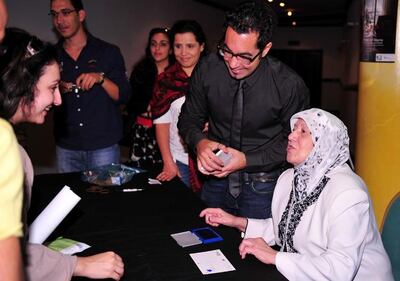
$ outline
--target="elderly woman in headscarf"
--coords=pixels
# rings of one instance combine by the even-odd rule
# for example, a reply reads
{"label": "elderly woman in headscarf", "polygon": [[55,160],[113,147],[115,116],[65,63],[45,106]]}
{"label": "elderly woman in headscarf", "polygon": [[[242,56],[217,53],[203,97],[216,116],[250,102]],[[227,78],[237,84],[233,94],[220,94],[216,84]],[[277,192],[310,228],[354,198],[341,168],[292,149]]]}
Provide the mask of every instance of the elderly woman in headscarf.
{"label": "elderly woman in headscarf", "polygon": [[[244,259],[247,254],[253,255],[263,263],[276,265],[277,269],[289,280],[393,280],[390,262],[383,246],[366,186],[360,177],[358,177],[346,163],[349,159],[349,139],[346,126],[335,116],[320,109],[311,109],[295,114],[290,120],[292,131],[288,138],[287,159],[294,167],[285,171],[279,178],[274,192],[272,204],[272,218],[264,220],[248,219],[231,215],[220,209],[205,209],[200,214],[211,226],[225,225],[237,228],[244,233],[244,239],[239,247],[240,254]],[[272,249],[274,244],[280,251]]]}

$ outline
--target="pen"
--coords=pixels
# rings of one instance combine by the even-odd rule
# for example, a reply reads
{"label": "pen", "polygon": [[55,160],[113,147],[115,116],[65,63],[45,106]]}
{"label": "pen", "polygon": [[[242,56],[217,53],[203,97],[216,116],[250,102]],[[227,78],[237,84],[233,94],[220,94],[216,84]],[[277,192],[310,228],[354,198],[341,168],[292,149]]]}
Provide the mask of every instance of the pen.
{"label": "pen", "polygon": [[134,192],[143,191],[143,189],[135,188],[131,188],[133,189],[122,189],[122,192]]}

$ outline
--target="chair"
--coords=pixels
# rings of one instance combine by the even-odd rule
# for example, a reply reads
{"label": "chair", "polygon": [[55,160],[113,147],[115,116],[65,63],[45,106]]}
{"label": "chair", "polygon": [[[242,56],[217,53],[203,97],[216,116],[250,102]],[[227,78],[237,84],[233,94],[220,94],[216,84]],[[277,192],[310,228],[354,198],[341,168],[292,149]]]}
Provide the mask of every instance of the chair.
{"label": "chair", "polygon": [[393,199],[389,205],[386,212],[382,232],[382,240],[385,248],[389,256],[391,262],[394,278],[396,281],[400,281],[400,192],[395,195]]}

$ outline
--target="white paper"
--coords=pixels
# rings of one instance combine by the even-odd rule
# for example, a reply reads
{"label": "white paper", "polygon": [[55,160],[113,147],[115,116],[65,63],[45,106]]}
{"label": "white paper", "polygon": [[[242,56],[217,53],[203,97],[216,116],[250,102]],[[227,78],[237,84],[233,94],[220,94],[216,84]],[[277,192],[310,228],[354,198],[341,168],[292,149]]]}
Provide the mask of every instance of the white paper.
{"label": "white paper", "polygon": [[88,245],[84,243],[80,242],[77,243],[61,250],[59,251],[62,253],[68,255],[73,255],[73,254],[81,252],[91,247],[91,246]]}
{"label": "white paper", "polygon": [[64,186],[64,187],[41,213],[29,227],[29,243],[42,244],[60,223],[75,206],[81,198],[74,193],[68,186]]}
{"label": "white paper", "polygon": [[150,178],[149,177],[148,182],[151,186],[152,185],[156,184],[161,185],[162,184],[159,180]]}
{"label": "white paper", "polygon": [[184,231],[186,232],[174,233],[176,234],[171,234],[172,238],[174,238],[179,245],[183,247],[186,247],[194,245],[202,244],[202,242],[196,235],[189,231]]}
{"label": "white paper", "polygon": [[236,270],[229,261],[219,249],[215,250],[190,254],[191,257],[195,263],[202,273],[204,275],[232,271]]}

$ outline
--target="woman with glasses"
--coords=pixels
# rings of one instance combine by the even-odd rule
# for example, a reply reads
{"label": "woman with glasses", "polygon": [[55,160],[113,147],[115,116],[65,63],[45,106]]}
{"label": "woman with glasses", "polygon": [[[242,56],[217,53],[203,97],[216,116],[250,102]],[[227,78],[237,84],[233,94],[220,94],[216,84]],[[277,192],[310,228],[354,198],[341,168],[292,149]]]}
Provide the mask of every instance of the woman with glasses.
{"label": "woman with glasses", "polygon": [[196,21],[190,20],[182,20],[175,23],[171,30],[171,39],[176,63],[167,69],[164,73],[159,76],[154,90],[154,94],[151,105],[154,122],[156,125],[156,138],[161,152],[163,163],[163,171],[157,176],[157,180],[168,181],[177,176],[188,186],[190,186],[189,171],[189,158],[186,146],[183,143],[179,135],[177,127],[178,118],[180,113],[181,107],[185,100],[185,96],[188,90],[188,82],[193,70],[201,58],[206,52],[206,40],[205,35],[200,25]]}
{"label": "woman with glasses", "polygon": [[[60,77],[60,70],[56,58],[56,52],[53,47],[19,29],[7,29],[5,37],[2,43],[2,50],[0,64],[0,117],[5,119],[14,125],[26,122],[30,123],[43,124],[48,113],[54,106],[58,106],[62,103],[59,89]],[[118,281],[124,273],[124,265],[120,257],[112,252],[108,252],[86,257],[80,257],[65,255],[53,251],[42,245],[28,243],[26,247],[28,262],[26,269],[29,280],[36,281],[47,281],[69,280],[74,276],[82,276],[95,279],[111,278]],[[20,146],[20,151],[25,174],[25,181],[24,186],[26,196],[25,200],[26,204],[24,212],[26,214],[30,199],[30,192],[33,182],[33,169],[32,164],[25,150]]]}
{"label": "woman with glasses", "polygon": [[166,28],[153,28],[149,34],[146,49],[146,56],[135,65],[130,76],[130,82],[132,90],[131,98],[127,106],[125,114],[127,118],[127,125],[129,128],[129,147],[130,145],[129,158],[132,165],[142,167],[161,163],[161,156],[155,138],[155,133],[151,116],[151,109],[149,104],[153,94],[153,89],[157,78],[170,64],[172,60],[172,51],[169,36],[169,30]]}

